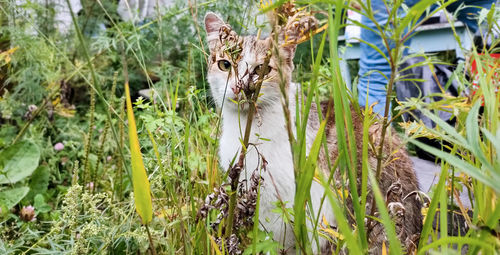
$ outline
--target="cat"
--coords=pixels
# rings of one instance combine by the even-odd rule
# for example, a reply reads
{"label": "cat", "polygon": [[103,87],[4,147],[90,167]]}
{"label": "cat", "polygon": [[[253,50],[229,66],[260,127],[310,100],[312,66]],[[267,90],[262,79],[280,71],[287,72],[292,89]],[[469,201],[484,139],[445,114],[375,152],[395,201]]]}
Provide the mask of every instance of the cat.
{"label": "cat", "polygon": [[[272,54],[268,69],[264,68],[266,57],[273,43],[272,38],[259,38],[255,36],[239,36],[218,15],[208,12],[205,17],[205,27],[209,49],[208,70],[207,78],[212,96],[222,116],[222,132],[219,143],[219,155],[221,167],[226,170],[231,167],[231,162],[235,162],[241,150],[241,143],[245,129],[249,107],[245,107],[245,92],[258,80],[259,74],[265,75],[257,105],[257,113],[253,119],[249,146],[240,180],[249,180],[254,169],[257,169],[264,159],[267,163],[260,192],[260,202],[259,221],[261,229],[272,232],[275,240],[281,243],[285,252],[294,253],[294,236],[292,226],[277,213],[273,212],[276,207],[276,201],[280,200],[286,203],[287,208],[292,208],[295,194],[295,180],[292,153],[286,126],[280,82],[284,81],[288,96],[289,110],[293,124],[295,117],[295,95],[301,87],[292,81],[292,73],[294,69],[293,58],[300,35],[299,31],[287,31],[286,37],[282,34],[278,37],[292,43],[278,43],[278,54]],[[383,160],[387,163],[383,169],[380,184],[383,194],[397,193],[400,199],[418,189],[418,183],[409,156],[402,148],[391,155],[393,160]],[[397,204],[392,204],[389,209],[404,214],[399,226],[399,237],[404,242],[412,241],[420,231],[422,223],[420,211],[421,205],[416,199],[399,200]],[[321,200],[325,192],[323,186],[313,180],[310,192],[314,213],[321,209],[321,219],[325,219],[331,224],[335,224],[335,217],[327,201],[321,208]],[[330,155],[320,155],[318,164],[323,171],[327,169],[327,156],[334,162],[338,154],[334,116],[329,115],[326,129],[326,139]],[[318,131],[319,125],[317,106],[313,104],[309,116],[306,137],[308,151]],[[371,252],[380,253],[383,241],[387,244],[382,226],[375,226],[369,237]],[[351,108],[358,155],[361,155],[363,129],[361,116]],[[398,137],[390,135],[384,147],[384,155],[389,155],[396,149],[402,147]],[[375,147],[379,142],[381,124],[373,124],[369,130]],[[376,165],[376,156],[371,150],[369,162],[373,170]],[[324,114],[333,104],[326,102],[319,106]],[[327,250],[329,246],[325,239],[320,239],[322,252]],[[300,24],[296,26],[290,26],[292,30],[305,28]],[[343,180],[336,170],[335,181]],[[367,213],[371,207],[367,204]],[[353,202],[348,201],[350,208]],[[357,169],[361,169],[360,161]],[[315,254],[321,251],[313,250]],[[312,223],[308,222],[309,229]]]}

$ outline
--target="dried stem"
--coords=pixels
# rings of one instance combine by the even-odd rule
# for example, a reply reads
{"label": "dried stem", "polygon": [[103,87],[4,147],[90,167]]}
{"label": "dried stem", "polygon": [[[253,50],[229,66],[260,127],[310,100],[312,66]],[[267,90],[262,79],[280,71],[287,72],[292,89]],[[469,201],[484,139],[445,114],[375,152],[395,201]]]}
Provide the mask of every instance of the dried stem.
{"label": "dried stem", "polygon": [[[101,161],[105,161],[107,159],[103,159],[104,150],[104,146],[106,142],[108,130],[111,123],[108,122],[107,121],[103,130],[99,149],[97,154],[98,158],[96,165],[91,178],[91,183],[92,181],[93,185],[89,185],[89,190],[94,194],[97,188],[98,182],[98,173],[101,162]],[[103,167],[103,171],[105,171],[106,167]]]}
{"label": "dried stem", "polygon": [[89,183],[89,179],[91,178],[91,168],[89,160],[89,155],[90,153],[92,140],[95,121],[94,115],[95,113],[95,92],[92,88],[90,91],[90,99],[89,128],[86,141],[85,148],[84,168],[83,179],[84,183]]}
{"label": "dried stem", "polygon": [[148,236],[148,238],[150,245],[150,250],[149,248],[151,255],[156,255],[156,251],[154,247],[154,243],[153,242],[152,237],[149,230],[147,223],[145,226]]}
{"label": "dried stem", "polygon": [[[242,150],[241,150],[237,164],[230,169],[229,175],[231,179],[231,192],[229,206],[228,216],[225,235],[227,239],[232,235],[232,231],[237,197],[237,191],[240,173],[244,166],[244,161],[247,150],[252,124],[257,107],[257,100],[259,96],[262,83],[264,79],[264,72],[261,72],[255,85],[255,89],[249,102],[249,110],[246,124]],[[269,50],[263,64],[263,70],[267,69],[272,55]]]}

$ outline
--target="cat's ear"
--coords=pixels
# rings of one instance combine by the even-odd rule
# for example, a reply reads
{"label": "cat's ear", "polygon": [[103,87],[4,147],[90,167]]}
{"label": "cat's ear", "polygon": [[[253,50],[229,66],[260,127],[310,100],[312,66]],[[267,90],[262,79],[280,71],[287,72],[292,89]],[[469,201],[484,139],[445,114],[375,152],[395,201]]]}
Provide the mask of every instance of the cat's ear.
{"label": "cat's ear", "polygon": [[205,29],[207,33],[207,41],[209,45],[210,51],[214,51],[213,50],[216,44],[216,40],[218,39],[219,35],[220,28],[225,25],[224,21],[217,15],[216,14],[212,12],[208,12],[205,16]]}

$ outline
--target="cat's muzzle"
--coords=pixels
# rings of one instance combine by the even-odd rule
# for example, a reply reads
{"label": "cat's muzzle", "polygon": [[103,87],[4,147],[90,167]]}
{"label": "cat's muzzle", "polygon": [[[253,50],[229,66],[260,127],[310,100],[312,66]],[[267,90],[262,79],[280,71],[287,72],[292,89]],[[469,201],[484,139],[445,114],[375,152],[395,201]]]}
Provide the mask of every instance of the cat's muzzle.
{"label": "cat's muzzle", "polygon": [[253,94],[256,90],[256,85],[255,78],[251,77],[250,77],[246,79],[242,79],[238,80],[237,85],[231,88],[234,94],[238,96],[240,92],[243,92],[245,97],[247,98],[251,98]]}

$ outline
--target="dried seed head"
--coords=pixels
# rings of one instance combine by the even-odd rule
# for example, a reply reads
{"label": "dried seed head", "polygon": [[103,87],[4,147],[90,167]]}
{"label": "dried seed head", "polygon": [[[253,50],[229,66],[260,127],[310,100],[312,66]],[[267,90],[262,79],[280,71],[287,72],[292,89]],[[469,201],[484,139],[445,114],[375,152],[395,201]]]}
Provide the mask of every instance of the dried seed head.
{"label": "dried seed head", "polygon": [[219,248],[225,247],[225,253],[232,255],[235,255],[243,253],[239,247],[240,241],[238,237],[234,234],[232,234],[229,238],[225,239],[223,244],[222,241],[223,239],[219,237],[219,238],[216,239],[216,242]]}
{"label": "dried seed head", "polygon": [[[259,187],[264,179],[260,175],[256,169],[251,175],[250,182],[247,189],[245,189],[247,180],[244,180],[239,183],[238,196],[235,212],[233,228],[233,232],[237,233],[240,229],[253,226],[253,218],[255,214]],[[210,210],[218,210],[219,212],[215,221],[210,224],[213,229],[216,230],[222,220],[227,218],[229,207],[229,197],[225,189],[226,184],[221,187],[214,188],[214,192],[210,194],[205,198],[204,203],[200,208],[197,215],[198,220],[206,218]]]}
{"label": "dried seed head", "polygon": [[28,106],[28,110],[24,115],[23,117],[25,120],[29,120],[33,118],[34,111],[35,112],[38,108],[37,106],[32,104]]}

